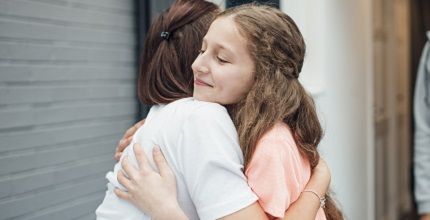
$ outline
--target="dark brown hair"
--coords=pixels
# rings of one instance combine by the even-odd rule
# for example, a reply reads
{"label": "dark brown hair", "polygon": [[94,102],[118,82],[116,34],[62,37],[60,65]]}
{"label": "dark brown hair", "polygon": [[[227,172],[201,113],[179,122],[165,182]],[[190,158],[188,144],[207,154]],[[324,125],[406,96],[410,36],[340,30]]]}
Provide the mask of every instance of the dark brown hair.
{"label": "dark brown hair", "polygon": [[[202,0],[177,0],[164,12],[157,17],[150,26],[144,45],[140,67],[140,72],[138,82],[138,94],[139,98],[143,103],[152,105],[157,104],[169,103],[181,98],[192,96],[193,86],[193,75],[191,65],[197,56],[201,45],[202,40],[208,29],[210,24],[215,16],[219,12],[219,8],[215,4]],[[161,37],[161,32],[169,32],[169,38],[167,39]]]}
{"label": "dark brown hair", "polygon": [[[312,170],[318,164],[319,158],[317,147],[324,134],[318,118],[313,100],[298,80],[304,60],[306,46],[303,38],[296,24],[289,16],[277,9],[269,6],[254,4],[249,4],[227,9],[216,17],[231,17],[241,33],[248,41],[248,49],[255,64],[254,71],[254,84],[248,94],[237,104],[231,106],[230,113],[238,131],[240,144],[243,151],[246,169],[254,153],[258,141],[262,136],[266,132],[277,123],[282,121],[290,127],[294,135],[295,141],[300,151],[309,160]],[[343,219],[343,215],[328,195],[325,212],[327,219],[334,220]]]}

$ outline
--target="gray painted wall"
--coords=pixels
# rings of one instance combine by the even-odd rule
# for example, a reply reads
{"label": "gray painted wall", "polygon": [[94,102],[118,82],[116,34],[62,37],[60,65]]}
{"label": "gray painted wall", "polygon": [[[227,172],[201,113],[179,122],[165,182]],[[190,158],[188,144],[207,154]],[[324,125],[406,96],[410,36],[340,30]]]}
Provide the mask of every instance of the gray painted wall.
{"label": "gray painted wall", "polygon": [[0,219],[95,219],[94,210],[101,201],[104,195],[106,181],[103,176],[114,164],[112,157],[117,142],[125,130],[135,122],[137,113],[136,88],[136,65],[133,0],[0,0]]}

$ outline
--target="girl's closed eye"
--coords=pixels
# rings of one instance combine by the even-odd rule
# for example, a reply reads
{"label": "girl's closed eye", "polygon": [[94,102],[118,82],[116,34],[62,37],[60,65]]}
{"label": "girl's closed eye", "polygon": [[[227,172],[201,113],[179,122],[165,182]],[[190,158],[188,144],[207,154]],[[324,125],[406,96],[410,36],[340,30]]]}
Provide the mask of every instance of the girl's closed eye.
{"label": "girl's closed eye", "polygon": [[199,55],[203,54],[205,51],[202,49],[201,49],[197,52],[199,52]]}
{"label": "girl's closed eye", "polygon": [[231,63],[225,59],[222,58],[218,56],[216,58],[218,61],[219,62],[223,64],[226,63]]}

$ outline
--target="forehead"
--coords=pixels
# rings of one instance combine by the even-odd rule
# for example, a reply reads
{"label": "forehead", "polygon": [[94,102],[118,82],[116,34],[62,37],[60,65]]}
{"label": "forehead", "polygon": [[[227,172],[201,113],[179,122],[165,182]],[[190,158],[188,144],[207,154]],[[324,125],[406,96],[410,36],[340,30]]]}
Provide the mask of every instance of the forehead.
{"label": "forehead", "polygon": [[246,38],[240,33],[238,28],[232,17],[228,16],[229,17],[220,17],[214,20],[210,26],[208,31],[203,40],[207,43],[214,43],[229,47],[239,47],[246,46]]}

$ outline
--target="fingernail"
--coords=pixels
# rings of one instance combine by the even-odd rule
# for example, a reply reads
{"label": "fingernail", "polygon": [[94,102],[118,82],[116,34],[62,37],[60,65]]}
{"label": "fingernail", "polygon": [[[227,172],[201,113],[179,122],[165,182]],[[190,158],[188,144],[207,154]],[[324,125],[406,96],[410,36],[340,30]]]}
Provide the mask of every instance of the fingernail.
{"label": "fingernail", "polygon": [[153,149],[155,153],[160,153],[161,151],[159,147],[157,146],[156,145]]}

